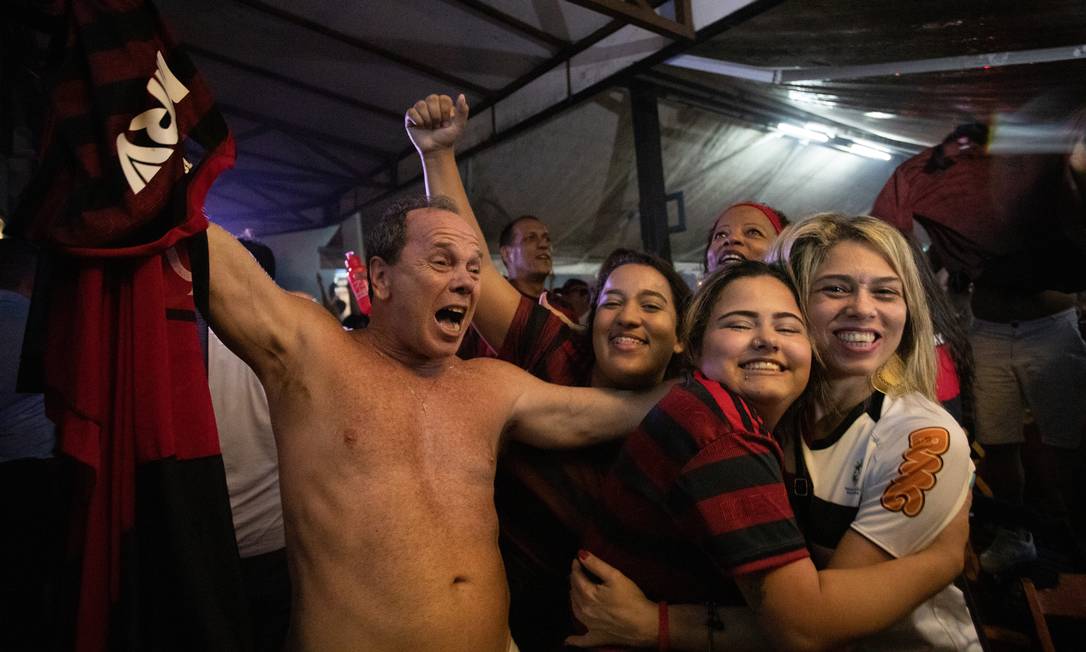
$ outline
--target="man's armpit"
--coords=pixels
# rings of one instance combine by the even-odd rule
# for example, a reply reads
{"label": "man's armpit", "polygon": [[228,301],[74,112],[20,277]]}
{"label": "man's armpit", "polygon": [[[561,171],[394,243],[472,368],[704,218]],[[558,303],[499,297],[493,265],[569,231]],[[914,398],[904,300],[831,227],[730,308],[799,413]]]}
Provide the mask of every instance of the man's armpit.
{"label": "man's armpit", "polygon": [[765,572],[754,572],[737,576],[733,578],[743,594],[748,605],[755,614],[759,613],[764,602],[765,596]]}

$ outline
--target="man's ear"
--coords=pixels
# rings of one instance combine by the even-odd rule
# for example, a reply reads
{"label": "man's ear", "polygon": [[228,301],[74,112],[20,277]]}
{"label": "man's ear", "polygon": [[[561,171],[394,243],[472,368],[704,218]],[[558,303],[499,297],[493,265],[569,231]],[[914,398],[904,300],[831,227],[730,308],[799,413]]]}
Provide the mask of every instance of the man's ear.
{"label": "man's ear", "polygon": [[509,262],[509,250],[512,248],[508,246],[501,246],[499,249],[499,254],[502,261],[508,273],[511,269]]}
{"label": "man's ear", "polygon": [[379,256],[375,256],[370,259],[368,268],[369,272],[370,282],[374,298],[384,300],[389,298],[391,291],[391,281],[390,277],[391,265]]}

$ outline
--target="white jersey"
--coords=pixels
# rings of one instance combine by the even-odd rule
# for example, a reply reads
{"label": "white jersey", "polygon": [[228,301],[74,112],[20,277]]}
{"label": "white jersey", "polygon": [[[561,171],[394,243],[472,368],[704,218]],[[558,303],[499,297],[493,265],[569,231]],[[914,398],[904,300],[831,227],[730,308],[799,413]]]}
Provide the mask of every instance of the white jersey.
{"label": "white jersey", "polygon": [[277,449],[272,430],[267,399],[261,383],[253,371],[224,345],[214,332],[208,331],[208,371],[210,391],[216,418],[230,499],[236,538],[241,558],[245,558],[282,549],[285,544],[283,519],[279,487]]}
{"label": "white jersey", "polygon": [[[894,398],[877,392],[863,405],[857,406],[836,431],[814,443],[794,442],[790,447],[797,459],[795,477],[790,488],[799,522],[810,543],[824,549],[834,549],[850,527],[896,558],[926,547],[959,511],[971,490],[974,470],[967,438],[960,426],[942,407],[915,392]],[[910,616],[886,631],[858,642],[856,649],[889,649],[980,650],[979,640],[962,593],[952,584],[917,608]]]}

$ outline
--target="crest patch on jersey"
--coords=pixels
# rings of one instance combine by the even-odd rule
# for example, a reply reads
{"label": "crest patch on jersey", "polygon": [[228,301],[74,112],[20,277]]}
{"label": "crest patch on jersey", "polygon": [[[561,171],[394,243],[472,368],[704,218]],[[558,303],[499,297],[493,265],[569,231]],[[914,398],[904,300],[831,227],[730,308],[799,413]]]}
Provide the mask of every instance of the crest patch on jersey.
{"label": "crest patch on jersey", "polygon": [[935,487],[937,481],[936,475],[943,467],[942,456],[949,450],[950,438],[949,432],[944,428],[930,427],[913,431],[909,436],[909,448],[903,455],[904,460],[899,467],[897,476],[884,491],[881,500],[882,507],[890,511],[903,513],[909,517],[914,517],[922,512],[925,501],[925,493]]}

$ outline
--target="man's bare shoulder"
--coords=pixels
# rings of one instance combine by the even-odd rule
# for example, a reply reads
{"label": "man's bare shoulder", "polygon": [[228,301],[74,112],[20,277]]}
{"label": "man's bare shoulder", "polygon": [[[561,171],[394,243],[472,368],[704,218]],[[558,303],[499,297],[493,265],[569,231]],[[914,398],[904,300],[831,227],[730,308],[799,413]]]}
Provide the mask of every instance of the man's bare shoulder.
{"label": "man's bare shoulder", "polygon": [[527,372],[513,364],[494,358],[481,357],[467,360],[456,359],[456,364],[461,366],[464,372],[475,374],[485,377],[493,377],[497,383],[504,379],[518,379],[532,377]]}
{"label": "man's bare shoulder", "polygon": [[467,380],[474,389],[474,393],[481,399],[485,398],[495,403],[504,399],[512,401],[539,381],[522,369],[510,363],[492,358],[477,358],[466,360],[456,358],[451,367],[452,374]]}

